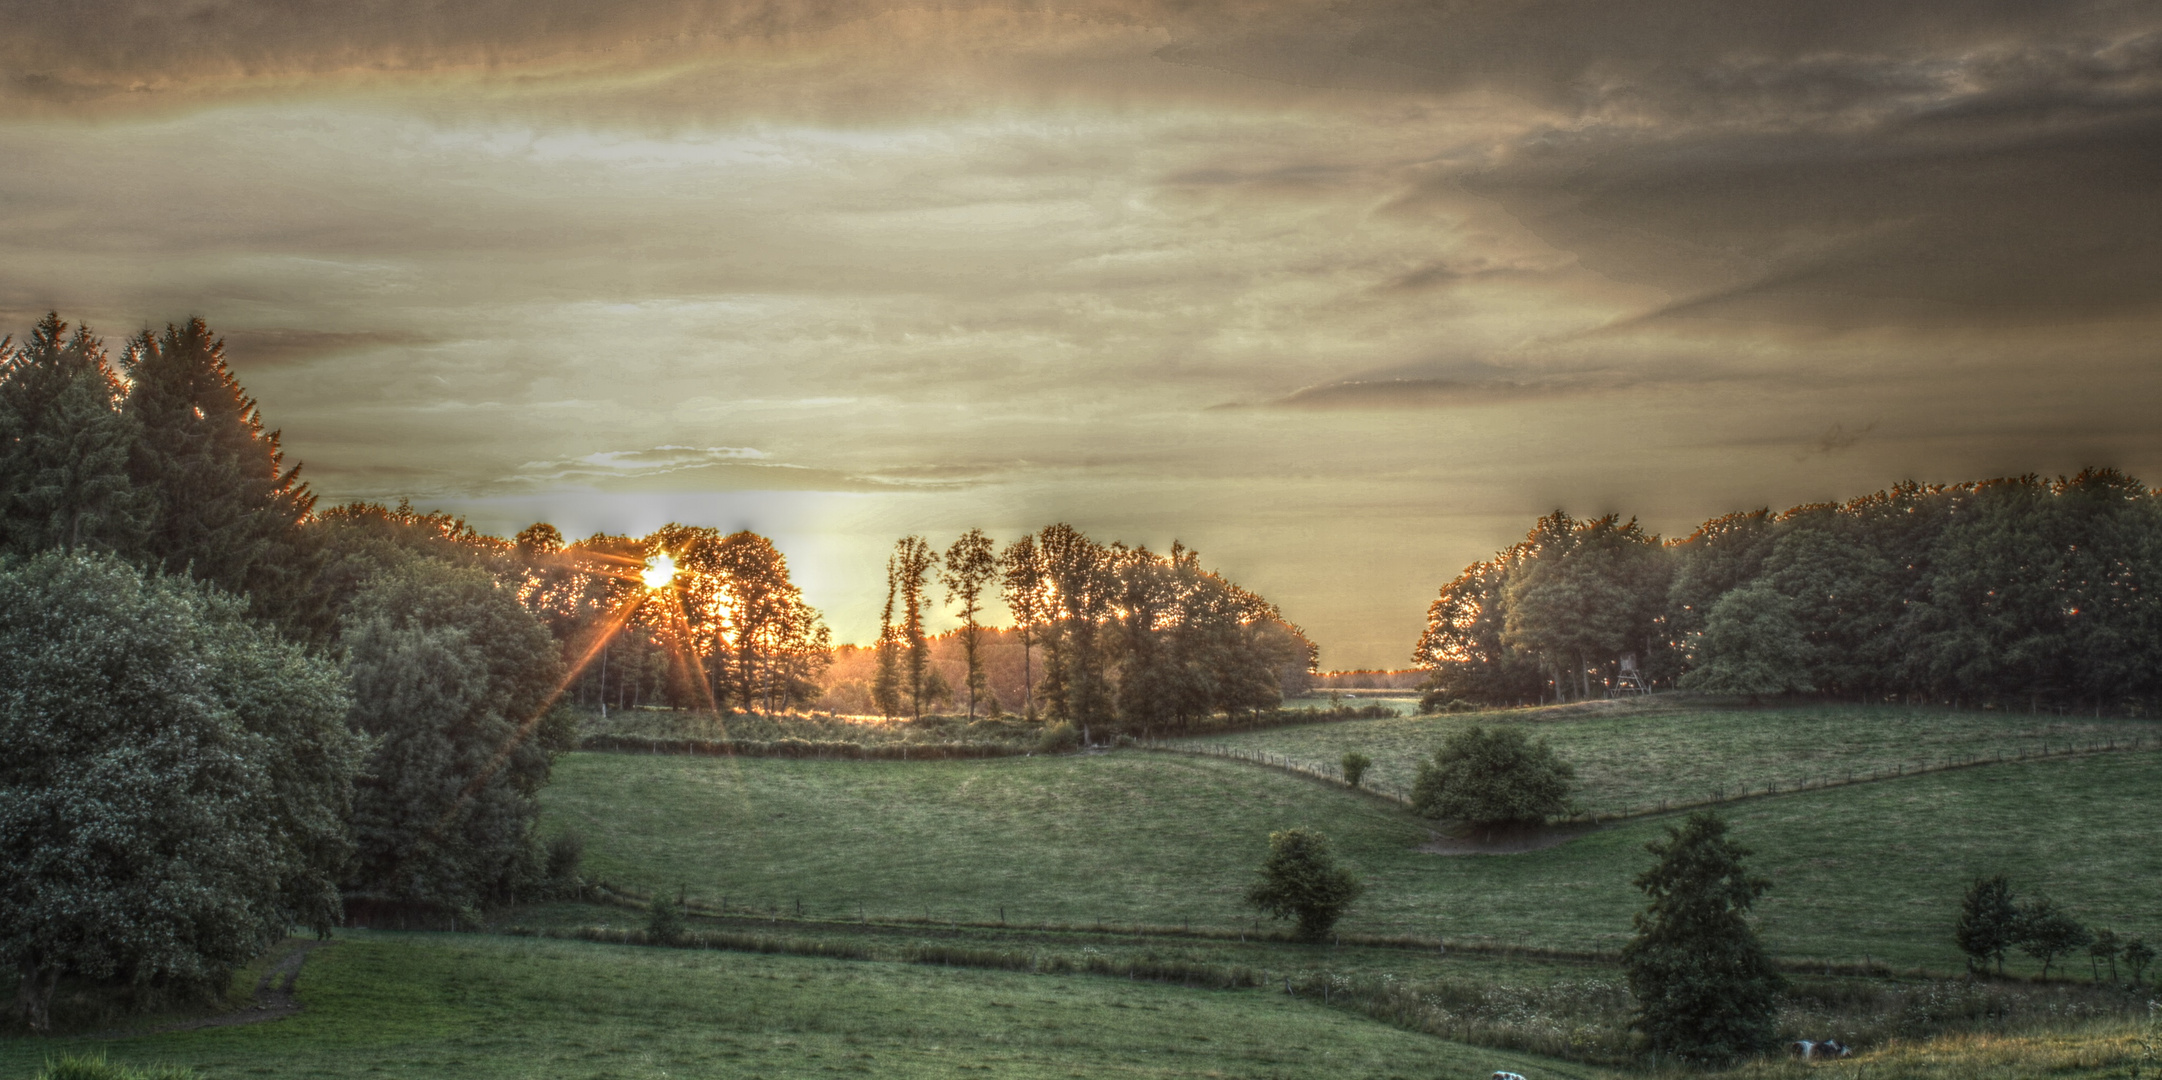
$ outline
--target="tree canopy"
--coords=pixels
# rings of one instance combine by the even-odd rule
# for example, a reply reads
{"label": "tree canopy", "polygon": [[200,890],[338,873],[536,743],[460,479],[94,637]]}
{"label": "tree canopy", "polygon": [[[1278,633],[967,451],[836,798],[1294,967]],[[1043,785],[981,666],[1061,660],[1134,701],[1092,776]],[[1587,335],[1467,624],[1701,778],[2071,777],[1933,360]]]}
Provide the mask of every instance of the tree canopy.
{"label": "tree canopy", "polygon": [[162,573],[144,576],[108,555],[52,551],[0,570],[0,745],[9,748],[0,758],[0,962],[20,972],[25,1020],[42,1029],[55,983],[62,974],[128,982],[144,988],[213,985],[297,924],[325,930],[340,918],[335,879],[348,854],[346,820],[363,743],[345,727],[348,700],[339,670],[246,616],[242,600]]}

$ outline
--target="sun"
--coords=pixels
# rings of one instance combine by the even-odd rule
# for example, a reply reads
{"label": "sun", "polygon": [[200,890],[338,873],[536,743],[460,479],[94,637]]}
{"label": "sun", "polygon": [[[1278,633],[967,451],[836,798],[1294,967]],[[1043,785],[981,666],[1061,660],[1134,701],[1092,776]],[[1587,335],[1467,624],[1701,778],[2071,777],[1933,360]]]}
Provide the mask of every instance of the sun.
{"label": "sun", "polygon": [[662,551],[649,559],[640,575],[642,581],[649,589],[658,590],[667,588],[672,582],[677,573],[677,568],[671,556]]}

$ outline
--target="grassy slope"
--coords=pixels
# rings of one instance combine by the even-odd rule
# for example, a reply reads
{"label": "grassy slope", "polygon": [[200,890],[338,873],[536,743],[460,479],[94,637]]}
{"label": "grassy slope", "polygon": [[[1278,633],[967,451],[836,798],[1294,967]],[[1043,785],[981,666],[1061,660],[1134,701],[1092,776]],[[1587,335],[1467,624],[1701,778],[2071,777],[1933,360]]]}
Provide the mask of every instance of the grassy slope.
{"label": "grassy slope", "polygon": [[1447,734],[1474,723],[1527,722],[1578,770],[1580,804],[1603,815],[1653,807],[1662,799],[1693,802],[1720,792],[1759,791],[1772,782],[1788,785],[1979,754],[2016,756],[2023,751],[2099,739],[2143,737],[2152,745],[2162,731],[2154,722],[2064,719],[2008,713],[1838,705],[1748,709],[1672,704],[1658,700],[1594,711],[1549,709],[1322,723],[1203,738],[1192,741],[1262,751],[1331,770],[1346,751],[1359,750],[1372,758],[1374,783],[1409,791],[1420,759],[1431,754]]}
{"label": "grassy slope", "polygon": [[280,1022],[111,1041],[0,1039],[0,1075],[28,1077],[48,1055],[101,1048],[115,1060],[187,1063],[209,1076],[545,1078],[778,1077],[853,1073],[886,1076],[1236,1076],[1301,1077],[1478,1075],[1499,1067],[1550,1077],[1603,1077],[1601,1070],[1448,1043],[1272,993],[1199,991],[1086,977],[1051,977],[888,964],[635,948],[497,937],[358,933],[312,956],[302,976],[303,1015]]}
{"label": "grassy slope", "polygon": [[[1384,803],[1336,787],[1234,762],[1122,751],[1111,755],[946,763],[863,763],[582,754],[566,758],[546,796],[545,832],[574,824],[589,836],[589,872],[637,888],[685,885],[695,898],[792,908],[799,897],[812,916],[879,914],[991,920],[1003,903],[1010,921],[1246,925],[1240,897],[1272,829],[1309,824],[1326,830],[1370,887],[1343,927],[1354,932],[1431,934],[1570,948],[1612,949],[1625,940],[1639,898],[1629,883],[1665,822],[1641,820],[1526,855],[1443,858],[1415,850],[1428,834],[1418,821]],[[1762,909],[1767,940],[1782,954],[1956,966],[1947,935],[1962,888],[1974,873],[2005,870],[2022,890],[2044,888],[2088,920],[2162,938],[2154,897],[2162,862],[2149,825],[2162,809],[2162,755],[2147,753],[2011,764],[1751,801],[1729,809],[1738,837],[1759,851],[1754,864],[1777,884]]]}

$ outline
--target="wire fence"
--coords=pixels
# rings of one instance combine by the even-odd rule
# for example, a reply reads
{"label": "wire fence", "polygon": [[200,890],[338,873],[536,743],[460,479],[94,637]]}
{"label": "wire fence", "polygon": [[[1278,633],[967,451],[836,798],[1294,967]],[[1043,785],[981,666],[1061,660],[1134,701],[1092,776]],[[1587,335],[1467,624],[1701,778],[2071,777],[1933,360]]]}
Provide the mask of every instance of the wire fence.
{"label": "wire fence", "polygon": [[[2091,739],[2068,739],[2059,744],[2045,738],[2039,747],[1939,754],[1873,766],[1749,782],[1735,788],[1715,787],[1693,798],[1666,798],[1615,811],[1586,811],[1556,823],[1599,824],[1730,804],[1753,799],[1904,778],[1953,770],[2039,760],[2162,749],[2162,738],[2142,734]],[[1140,745],[1150,751],[1242,761],[1329,783],[1346,784],[1341,766],[1250,748],[1208,743],[1174,743],[1151,741]],[[1408,807],[1412,805],[1411,792],[1400,786],[1363,779],[1357,790]]]}

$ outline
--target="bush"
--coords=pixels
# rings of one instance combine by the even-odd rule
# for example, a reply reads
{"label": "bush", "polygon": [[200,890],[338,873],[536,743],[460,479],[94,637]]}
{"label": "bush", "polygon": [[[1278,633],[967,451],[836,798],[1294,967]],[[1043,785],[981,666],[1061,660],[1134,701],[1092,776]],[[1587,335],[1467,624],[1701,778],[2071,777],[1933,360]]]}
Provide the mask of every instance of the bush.
{"label": "bush", "polygon": [[661,891],[655,895],[648,908],[648,920],[646,930],[647,940],[652,944],[671,945],[682,939],[686,928],[682,901]]}
{"label": "bush", "polygon": [[566,830],[550,839],[546,846],[545,875],[551,885],[575,887],[578,883],[585,841],[581,833],[574,830]]}
{"label": "bush", "polygon": [[1328,851],[1326,838],[1316,830],[1296,828],[1272,833],[1269,837],[1270,852],[1246,898],[1249,904],[1273,918],[1296,918],[1298,936],[1309,941],[1320,940],[1364,889],[1350,871],[1335,864]]}
{"label": "bush", "polygon": [[1037,745],[1038,752],[1047,754],[1066,753],[1079,748],[1080,742],[1078,733],[1071,723],[1061,721],[1046,727]]}
{"label": "bush", "polygon": [[0,572],[0,786],[0,969],[18,973],[17,1010],[33,1030],[49,1028],[51,995],[63,974],[96,980],[127,979],[147,989],[213,989],[297,923],[326,931],[340,915],[332,876],[348,854],[344,828],[362,745],[345,727],[347,700],[338,670],[245,616],[244,602],[176,577],[144,576],[115,559],[54,552]]}
{"label": "bush", "polygon": [[1574,776],[1573,766],[1559,759],[1545,740],[1532,743],[1520,728],[1472,726],[1449,736],[1430,761],[1421,762],[1413,790],[1413,808],[1426,817],[1458,819],[1484,827],[1513,824],[1534,825],[1569,811],[1568,796]]}
{"label": "bush", "polygon": [[1373,763],[1368,756],[1356,751],[1344,753],[1340,761],[1343,778],[1348,785],[1355,788],[1359,787],[1363,776]]}
{"label": "bush", "polygon": [[1769,880],[1749,875],[1741,861],[1751,851],[1725,838],[1726,824],[1714,814],[1699,812],[1646,847],[1659,861],[1635,880],[1650,902],[1634,919],[1636,935],[1623,949],[1622,961],[1638,1010],[1633,1025],[1647,1036],[1651,1049],[1702,1063],[1722,1063],[1769,1048],[1775,1039],[1775,1010],[1784,984],[1746,918],[1749,908],[1770,886]]}

